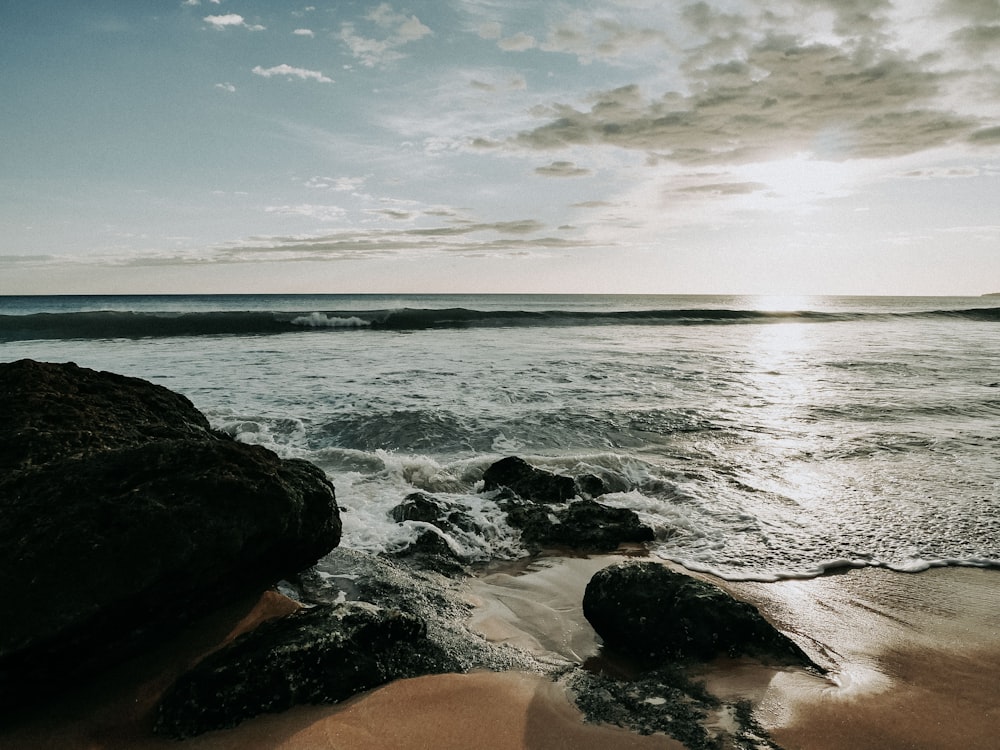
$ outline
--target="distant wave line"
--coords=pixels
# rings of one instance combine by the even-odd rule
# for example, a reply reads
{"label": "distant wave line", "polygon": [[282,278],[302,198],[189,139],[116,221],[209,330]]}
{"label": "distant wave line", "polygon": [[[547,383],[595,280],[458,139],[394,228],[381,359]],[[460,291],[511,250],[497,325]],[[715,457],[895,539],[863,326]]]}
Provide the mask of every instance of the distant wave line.
{"label": "distant wave line", "polygon": [[909,318],[949,318],[1000,323],[1000,307],[913,312],[865,312],[777,311],[734,309],[667,309],[615,311],[523,310],[488,311],[463,308],[432,309],[410,308],[357,311],[274,312],[270,311],[150,312],[98,311],[62,313],[36,313],[21,315],[0,315],[0,340],[140,338],[222,335],[270,335],[297,332],[368,330],[404,331],[496,327],[624,325],[693,325],[836,322]]}

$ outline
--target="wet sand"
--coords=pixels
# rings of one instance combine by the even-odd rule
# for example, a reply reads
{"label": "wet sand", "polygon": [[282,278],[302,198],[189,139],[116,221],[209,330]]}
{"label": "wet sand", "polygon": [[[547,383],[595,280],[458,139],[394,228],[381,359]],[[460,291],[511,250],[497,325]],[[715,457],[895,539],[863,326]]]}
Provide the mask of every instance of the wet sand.
{"label": "wet sand", "polygon": [[[795,639],[829,674],[822,677],[797,669],[775,669],[747,660],[719,660],[699,672],[711,692],[724,700],[748,699],[755,705],[755,716],[784,750],[991,750],[1000,746],[1000,580],[999,570],[955,567],[907,574],[880,569],[859,569],[815,579],[762,583],[733,583],[698,575],[755,604],[772,622]],[[485,603],[473,625],[488,635],[529,647],[545,646],[565,658],[594,662],[601,657],[600,645],[577,607],[589,577],[612,558],[560,559],[539,562],[523,575],[496,574],[474,584]]]}
{"label": "wet sand", "polygon": [[[997,747],[1000,702],[1000,571],[949,567],[911,575],[868,569],[806,581],[723,584],[735,594],[756,604],[831,672],[825,679],[796,670],[777,670],[747,661],[719,661],[703,671],[703,680],[723,699],[749,698],[757,707],[756,716],[785,750],[942,749],[984,750]],[[232,730],[213,732],[180,744],[150,736],[153,706],[174,675],[212,646],[260,619],[289,611],[294,605],[276,594],[220,613],[168,646],[116,669],[89,688],[42,706],[0,726],[0,746],[23,749],[154,750],[183,747],[192,750],[365,748],[501,748],[541,750],[548,748],[680,748],[680,744],[662,736],[641,737],[613,727],[585,724],[561,685],[541,676],[521,673],[431,676],[394,683],[337,706],[300,707],[279,715],[257,717]],[[477,607],[470,625],[489,639],[521,645],[555,664],[601,660],[601,645],[579,610],[584,588],[592,573],[620,558],[606,557],[552,558],[488,573],[469,585],[469,598]]]}
{"label": "wet sand", "polygon": [[727,584],[733,593],[754,602],[832,672],[827,680],[790,672],[775,672],[768,681],[757,667],[735,664],[713,670],[706,683],[720,697],[743,695],[758,705],[758,716],[783,748],[817,750],[908,748],[982,750],[1000,747],[1000,571],[969,568],[937,568],[913,575],[871,568],[807,581],[786,581],[774,584]]}

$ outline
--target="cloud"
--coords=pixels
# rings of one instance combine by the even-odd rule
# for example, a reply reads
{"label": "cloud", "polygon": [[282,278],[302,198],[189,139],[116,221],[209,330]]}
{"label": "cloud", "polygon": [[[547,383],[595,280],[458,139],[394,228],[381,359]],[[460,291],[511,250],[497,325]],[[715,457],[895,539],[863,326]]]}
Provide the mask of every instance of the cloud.
{"label": "cloud", "polygon": [[432,33],[431,29],[419,21],[415,16],[411,16],[402,23],[398,28],[396,38],[403,42],[408,42],[417,40]]}
{"label": "cloud", "polygon": [[478,75],[482,78],[469,78],[469,84],[472,88],[487,92],[508,91],[522,91],[527,89],[527,82],[524,76],[519,73],[479,71],[471,75]]}
{"label": "cloud", "polygon": [[1000,24],[992,24],[990,25],[977,25],[965,27],[954,32],[950,37],[973,55],[981,55],[996,54],[1000,53]]}
{"label": "cloud", "polygon": [[[828,159],[897,156],[937,147],[965,138],[977,127],[978,119],[956,113],[935,101],[949,78],[890,48],[877,52],[862,44],[857,49],[801,40],[789,35],[769,34],[747,48],[745,56],[702,65],[697,51],[692,52],[686,92],[674,91],[648,98],[638,85],[630,85],[592,95],[587,110],[560,103],[534,110],[549,122],[518,135],[513,142],[523,147],[550,150],[572,145],[602,144],[647,152],[654,161],[665,160],[683,164],[740,163],[772,157],[777,152],[809,152]],[[717,17],[700,23],[730,23]],[[988,133],[976,139],[990,140]]]}
{"label": "cloud", "polygon": [[769,185],[758,182],[713,182],[677,188],[674,192],[682,194],[725,196],[745,195],[768,190]]}
{"label": "cloud", "polygon": [[[583,240],[547,236],[529,237],[525,236],[543,231],[546,226],[532,219],[486,223],[470,222],[456,226],[440,226],[417,229],[350,229],[339,232],[309,237],[272,237],[255,239],[233,247],[217,249],[210,262],[242,262],[248,260],[281,261],[360,260],[393,256],[426,257],[455,254],[507,256],[522,255],[535,251],[576,249],[589,245]],[[387,209],[376,212],[393,220],[411,219],[398,210]]]}
{"label": "cloud", "polygon": [[346,214],[346,210],[339,206],[333,205],[298,204],[294,205],[268,206],[264,209],[266,213],[310,218],[323,222],[336,221],[342,219]]}
{"label": "cloud", "polygon": [[549,177],[573,177],[586,176],[593,173],[588,169],[577,167],[574,163],[567,161],[555,161],[546,166],[536,168],[534,172],[539,175]]}
{"label": "cloud", "polygon": [[1000,0],[944,0],[939,7],[942,13],[956,16],[978,22],[995,22],[1000,16]]}
{"label": "cloud", "polygon": [[[392,227],[351,227],[318,234],[254,237],[213,247],[167,248],[149,248],[138,252],[133,249],[75,256],[34,255],[0,256],[0,266],[28,268],[70,263],[81,266],[150,268],[188,266],[226,265],[249,262],[313,262],[380,259],[392,257],[439,257],[448,255],[508,257],[523,256],[555,250],[568,251],[590,246],[587,241],[568,237],[553,237],[545,234],[546,225],[534,219],[491,222],[476,222],[458,218],[455,209],[441,206],[412,212],[391,207],[368,212],[383,217]],[[324,223],[340,221],[344,212],[336,205],[299,204],[268,206],[267,213],[298,219],[307,218]],[[414,228],[401,222],[413,220],[420,217],[443,217],[454,224]]]}
{"label": "cloud", "polygon": [[388,3],[382,3],[365,16],[365,20],[373,24],[382,34],[378,37],[365,36],[358,32],[356,24],[352,22],[342,24],[339,38],[346,46],[351,55],[367,67],[383,67],[406,57],[399,50],[409,43],[423,38],[433,33],[431,29],[425,25],[414,15],[408,16],[394,11]]}
{"label": "cloud", "polygon": [[647,25],[634,24],[622,19],[594,16],[578,11],[551,28],[545,40],[540,46],[543,51],[574,55],[584,64],[600,59],[610,61],[630,53],[641,53],[649,45],[669,45],[669,38],[665,32]]}
{"label": "cloud", "polygon": [[534,37],[523,32],[520,32],[510,37],[499,40],[496,46],[505,51],[523,51],[537,47],[538,43]]}
{"label": "cloud", "polygon": [[974,167],[953,167],[949,168],[927,168],[912,170],[904,173],[900,176],[907,178],[913,178],[926,180],[933,179],[948,179],[977,177],[982,174],[982,170]]}
{"label": "cloud", "polygon": [[861,37],[870,39],[881,38],[888,19],[888,13],[892,8],[892,0],[800,0],[801,4],[808,10],[830,11],[834,14],[833,33],[845,38],[854,38]]}
{"label": "cloud", "polygon": [[314,176],[304,183],[306,187],[322,189],[328,189],[340,192],[355,192],[363,185],[367,178],[365,177],[340,177],[336,178],[321,176]]}
{"label": "cloud", "polygon": [[334,83],[333,79],[329,78],[320,71],[310,70],[302,68],[293,67],[286,64],[282,64],[268,68],[264,68],[261,66],[256,66],[251,70],[255,74],[267,78],[275,76],[284,76],[290,78],[298,78],[304,80],[314,80],[321,83]]}
{"label": "cloud", "polygon": [[312,30],[304,28],[299,28],[291,32],[295,35],[300,36],[310,37],[311,38],[315,36],[314,32]]}
{"label": "cloud", "polygon": [[368,212],[372,214],[384,216],[387,218],[399,221],[408,220],[412,219],[417,215],[412,212],[399,209],[375,209]]}
{"label": "cloud", "polygon": [[248,24],[242,16],[234,13],[235,14],[216,15],[212,15],[204,17],[204,21],[217,30],[223,30],[227,28],[237,28],[241,27],[253,31],[260,31],[265,30],[264,26],[256,24]]}
{"label": "cloud", "polygon": [[483,39],[498,40],[502,35],[502,27],[500,23],[495,21],[490,21],[480,24],[477,30],[477,34]]}
{"label": "cloud", "polygon": [[991,145],[1000,144],[1000,126],[981,129],[973,132],[969,136],[970,142],[978,144]]}
{"label": "cloud", "polygon": [[225,82],[215,83],[214,87],[218,89],[223,90],[230,93],[234,93],[237,89],[235,85],[231,83]]}

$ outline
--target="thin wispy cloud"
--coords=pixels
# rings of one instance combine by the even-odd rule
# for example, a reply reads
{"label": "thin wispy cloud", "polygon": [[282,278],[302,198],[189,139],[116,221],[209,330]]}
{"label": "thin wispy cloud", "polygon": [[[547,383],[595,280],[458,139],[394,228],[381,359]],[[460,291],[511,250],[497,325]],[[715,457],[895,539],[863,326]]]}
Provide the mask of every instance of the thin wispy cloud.
{"label": "thin wispy cloud", "polygon": [[[1000,0],[683,0],[590,0],[581,4],[449,0],[414,4],[383,0],[278,7],[260,0],[175,0],[156,12],[97,13],[84,2],[47,22],[44,45],[25,15],[14,14],[0,26],[0,47],[12,50],[0,87],[5,103],[4,148],[0,150],[0,258],[30,258],[0,272],[0,289],[50,289],[49,275],[29,271],[33,262],[66,268],[67,287],[86,277],[92,290],[107,284],[99,269],[177,265],[177,278],[199,289],[198,264],[246,263],[242,278],[252,278],[253,263],[354,258],[356,278],[380,287],[376,259],[421,257],[426,275],[474,290],[485,270],[471,259],[587,251],[587,271],[621,291],[662,277],[681,291],[717,291],[702,282],[724,276],[734,289],[772,267],[775,287],[814,276],[809,253],[888,254],[906,273],[840,275],[866,292],[949,292],[929,258],[962,257],[959,276],[970,290],[1000,274],[995,232],[1000,186]],[[491,285],[515,291],[525,276],[515,262],[490,265]],[[67,91],[90,91],[98,69],[108,97],[67,97]],[[894,279],[919,279],[925,286],[890,289]],[[152,95],[148,85],[166,70],[169,83]],[[47,66],[31,65],[57,47],[62,53]],[[192,236],[183,242],[168,241],[180,225]],[[134,53],[140,34],[150,54]]]}
{"label": "thin wispy cloud", "polygon": [[358,28],[359,24],[352,22],[343,23],[338,36],[352,56],[365,67],[382,67],[404,59],[405,55],[401,50],[408,44],[421,39],[433,33],[431,29],[420,21],[415,15],[407,15],[396,12],[388,3],[382,3],[366,15],[364,19],[375,34],[367,35]]}
{"label": "thin wispy cloud", "polygon": [[536,168],[535,173],[542,176],[551,177],[576,177],[587,176],[592,174],[591,170],[579,167],[572,162],[566,161],[554,161],[548,165]]}
{"label": "thin wispy cloud", "polygon": [[502,34],[502,26],[499,22],[493,21],[490,21],[479,24],[476,30],[479,36],[484,39],[499,40]]}
{"label": "thin wispy cloud", "polygon": [[288,78],[294,78],[304,80],[313,80],[322,83],[333,83],[334,81],[320,71],[294,67],[287,64],[281,64],[276,66],[265,68],[261,66],[256,66],[252,69],[252,73],[265,78],[269,78],[277,76]]}
{"label": "thin wispy cloud", "polygon": [[231,28],[243,28],[252,31],[262,31],[266,29],[263,25],[247,23],[243,16],[233,13],[231,14],[205,16],[203,20],[213,28],[220,30]]}
{"label": "thin wispy cloud", "polygon": [[[265,257],[273,261],[302,260],[358,260],[398,256],[431,258],[437,256],[512,256],[532,252],[562,251],[587,246],[578,240],[556,237],[546,233],[544,225],[532,219],[514,221],[403,229],[351,229],[310,237],[269,237],[247,242],[235,247],[216,249],[211,257],[216,262],[232,262],[234,258]],[[379,213],[392,221],[404,221],[414,218],[412,213],[388,209]]]}
{"label": "thin wispy cloud", "polygon": [[323,222],[337,221],[343,218],[347,213],[345,209],[340,206],[332,205],[300,204],[298,205],[269,206],[264,209],[268,213],[291,216],[305,217]]}
{"label": "thin wispy cloud", "polygon": [[523,51],[532,49],[538,46],[537,40],[532,36],[523,32],[519,32],[507,38],[500,39],[497,43],[502,50],[509,51]]}

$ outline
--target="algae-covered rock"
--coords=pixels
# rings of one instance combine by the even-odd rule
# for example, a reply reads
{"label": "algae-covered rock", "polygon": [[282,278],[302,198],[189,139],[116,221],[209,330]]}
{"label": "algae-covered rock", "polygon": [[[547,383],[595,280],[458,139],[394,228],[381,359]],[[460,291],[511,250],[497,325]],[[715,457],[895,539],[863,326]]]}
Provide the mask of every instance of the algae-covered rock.
{"label": "algae-covered rock", "polygon": [[232,727],[246,719],[262,713],[279,712],[300,704],[335,703],[395,679],[456,670],[459,664],[428,638],[426,624],[413,614],[360,602],[350,602],[337,605],[322,605],[262,624],[226,648],[212,654],[179,679],[169,690],[158,707],[155,732],[176,738],[191,737],[213,729]]}

